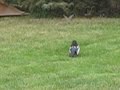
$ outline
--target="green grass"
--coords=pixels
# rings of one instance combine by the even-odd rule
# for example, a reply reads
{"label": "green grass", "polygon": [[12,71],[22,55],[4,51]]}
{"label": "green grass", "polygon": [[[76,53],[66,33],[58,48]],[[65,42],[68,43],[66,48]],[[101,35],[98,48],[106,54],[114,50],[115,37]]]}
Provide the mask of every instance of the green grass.
{"label": "green grass", "polygon": [[[0,90],[120,90],[120,19],[108,18],[109,19],[103,18],[94,18],[90,20],[83,18],[77,18],[73,20],[69,23],[63,19],[35,19],[23,17],[12,18],[8,17],[9,18],[0,18]],[[68,57],[68,50],[72,40],[77,40],[81,48],[81,53],[79,57],[73,58]]]}

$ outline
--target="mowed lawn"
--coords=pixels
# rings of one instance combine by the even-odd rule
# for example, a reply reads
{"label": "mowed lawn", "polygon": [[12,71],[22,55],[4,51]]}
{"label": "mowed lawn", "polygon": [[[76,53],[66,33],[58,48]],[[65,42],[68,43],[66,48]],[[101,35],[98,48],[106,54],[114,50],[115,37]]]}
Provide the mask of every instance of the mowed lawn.
{"label": "mowed lawn", "polygon": [[[0,90],[120,90],[120,19],[110,18],[92,18],[94,19],[76,18],[70,22],[63,19],[36,19],[28,17],[9,17],[7,18],[0,18]],[[77,40],[81,48],[81,53],[77,58],[72,58],[68,56],[68,50],[72,40]]]}

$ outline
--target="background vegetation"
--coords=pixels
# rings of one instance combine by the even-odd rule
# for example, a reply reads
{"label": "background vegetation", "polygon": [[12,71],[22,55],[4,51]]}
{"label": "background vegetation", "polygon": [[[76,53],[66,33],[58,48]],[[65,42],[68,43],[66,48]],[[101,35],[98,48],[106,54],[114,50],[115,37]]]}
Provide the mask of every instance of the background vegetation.
{"label": "background vegetation", "polygon": [[120,0],[6,0],[7,2],[11,4],[15,4],[18,7],[29,12],[35,16],[40,17],[48,17],[48,16],[52,17],[56,16],[54,17],[63,17],[64,14],[69,16],[69,15],[73,14],[77,16],[85,16],[85,15],[90,13],[93,16],[98,16],[117,17],[120,15]]}
{"label": "background vegetation", "polygon": [[[109,19],[101,18],[83,19],[77,18],[68,23],[65,19],[35,19],[22,17],[18,18],[13,18],[7,17],[9,18],[0,18],[0,90],[119,90],[120,88],[120,19],[113,19],[115,18]],[[68,55],[68,50],[71,43],[73,39],[77,40],[81,48],[81,55],[76,58],[70,58]]]}

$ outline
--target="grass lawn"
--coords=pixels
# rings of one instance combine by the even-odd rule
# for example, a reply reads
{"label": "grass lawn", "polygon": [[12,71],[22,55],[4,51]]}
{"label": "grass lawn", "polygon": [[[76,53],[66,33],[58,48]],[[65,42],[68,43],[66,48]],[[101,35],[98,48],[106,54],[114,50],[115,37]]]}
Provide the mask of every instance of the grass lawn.
{"label": "grass lawn", "polygon": [[[0,90],[120,90],[120,19],[111,18],[105,19],[107,18],[92,18],[94,19],[77,18],[69,22],[63,19],[35,19],[27,17],[9,17],[7,18],[0,18]],[[81,48],[81,56],[74,58],[70,58],[68,55],[68,50],[72,40],[77,40]]]}

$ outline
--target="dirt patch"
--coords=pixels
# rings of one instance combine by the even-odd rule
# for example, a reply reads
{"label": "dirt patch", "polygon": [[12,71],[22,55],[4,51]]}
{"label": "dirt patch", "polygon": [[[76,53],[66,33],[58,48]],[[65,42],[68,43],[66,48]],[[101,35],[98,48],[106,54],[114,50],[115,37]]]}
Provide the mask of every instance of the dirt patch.
{"label": "dirt patch", "polygon": [[25,13],[24,12],[19,10],[16,8],[12,6],[10,6],[6,4],[0,3],[0,16],[12,16],[16,15],[14,16],[20,15],[24,15]]}

